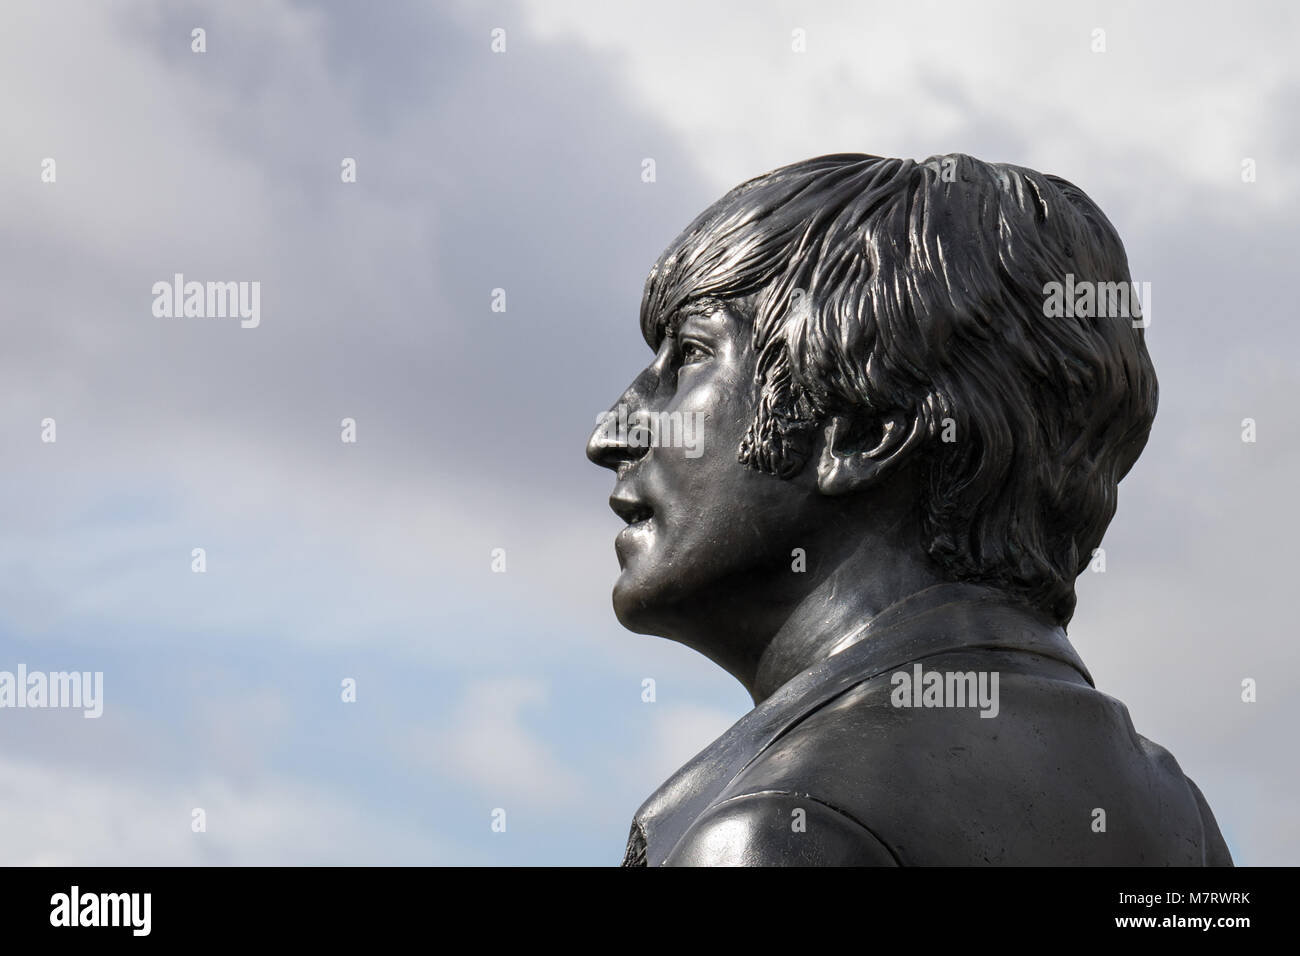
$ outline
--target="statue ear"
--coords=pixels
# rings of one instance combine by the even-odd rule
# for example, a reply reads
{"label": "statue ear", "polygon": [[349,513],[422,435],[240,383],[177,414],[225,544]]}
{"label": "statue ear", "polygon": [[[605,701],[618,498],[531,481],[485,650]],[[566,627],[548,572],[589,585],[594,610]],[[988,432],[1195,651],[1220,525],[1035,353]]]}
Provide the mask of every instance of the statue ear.
{"label": "statue ear", "polygon": [[884,416],[880,423],[881,435],[878,445],[867,450],[861,449],[850,419],[842,415],[832,415],[824,429],[824,442],[817,468],[817,482],[820,493],[830,496],[849,494],[868,487],[903,464],[924,436],[924,427],[920,416],[910,420],[903,412],[897,411]]}

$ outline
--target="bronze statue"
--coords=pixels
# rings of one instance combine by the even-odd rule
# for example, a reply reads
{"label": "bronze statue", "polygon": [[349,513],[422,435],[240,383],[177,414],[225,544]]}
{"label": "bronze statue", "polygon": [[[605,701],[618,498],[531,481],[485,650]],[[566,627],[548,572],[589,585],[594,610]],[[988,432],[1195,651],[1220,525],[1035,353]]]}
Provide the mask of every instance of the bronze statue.
{"label": "bronze statue", "polygon": [[1204,796],[1168,752],[1135,733],[1125,706],[1099,691],[1064,633],[1075,606],[1074,579],[1087,567],[1117,506],[1117,486],[1145,445],[1157,406],[1157,385],[1136,303],[1117,316],[1098,309],[1059,309],[1059,288],[1099,288],[1112,306],[1131,283],[1125,252],[1113,226],[1080,189],[1057,177],[956,154],[917,162],[844,153],[786,166],[738,186],[700,215],[665,251],[647,278],[639,320],[653,355],[588,442],[588,456],[618,475],[610,506],[628,525],[617,537],[616,615],[632,631],[669,637],[703,653],[745,684],[756,707],[651,795],[635,816],[624,864],[871,864],[1232,865]]}

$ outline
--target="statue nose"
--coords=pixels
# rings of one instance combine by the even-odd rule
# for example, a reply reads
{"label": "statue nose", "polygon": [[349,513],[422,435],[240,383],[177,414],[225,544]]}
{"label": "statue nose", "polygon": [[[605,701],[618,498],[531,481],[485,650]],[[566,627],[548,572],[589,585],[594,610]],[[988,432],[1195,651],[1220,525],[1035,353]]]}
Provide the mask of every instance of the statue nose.
{"label": "statue nose", "polygon": [[625,390],[613,407],[603,413],[586,446],[587,457],[596,464],[616,471],[623,464],[639,460],[648,452],[648,443],[635,424],[640,418],[665,400],[670,379],[667,371],[671,349],[670,343],[664,341],[654,362],[643,370]]}
{"label": "statue nose", "polygon": [[646,453],[647,449],[644,442],[630,441],[631,428],[629,424],[634,415],[634,409],[621,400],[617,405],[604,413],[588,441],[586,448],[587,458],[597,465],[615,470],[622,464],[637,460]]}

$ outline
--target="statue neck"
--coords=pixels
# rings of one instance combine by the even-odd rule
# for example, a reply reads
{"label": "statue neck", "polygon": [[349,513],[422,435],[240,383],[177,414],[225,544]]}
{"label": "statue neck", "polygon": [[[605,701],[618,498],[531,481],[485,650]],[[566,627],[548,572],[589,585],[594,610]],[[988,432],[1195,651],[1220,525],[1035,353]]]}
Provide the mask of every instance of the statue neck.
{"label": "statue neck", "polygon": [[787,681],[831,656],[847,638],[886,609],[913,594],[945,581],[919,548],[899,549],[869,535],[852,551],[828,571],[782,621],[760,655],[752,679],[743,682],[757,706]]}

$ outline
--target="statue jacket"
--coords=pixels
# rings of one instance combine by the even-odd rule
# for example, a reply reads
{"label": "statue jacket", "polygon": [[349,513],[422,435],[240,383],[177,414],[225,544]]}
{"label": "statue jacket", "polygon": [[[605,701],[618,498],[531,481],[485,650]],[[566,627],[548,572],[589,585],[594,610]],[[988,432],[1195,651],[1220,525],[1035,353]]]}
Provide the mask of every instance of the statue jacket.
{"label": "statue jacket", "polygon": [[838,652],[787,682],[671,777],[636,813],[623,865],[1010,865],[1231,866],[1231,857],[1205,799],[1169,752],[1136,733],[1125,705],[1099,691],[1059,625],[994,590],[964,583],[931,587],[888,608],[840,644]]}

